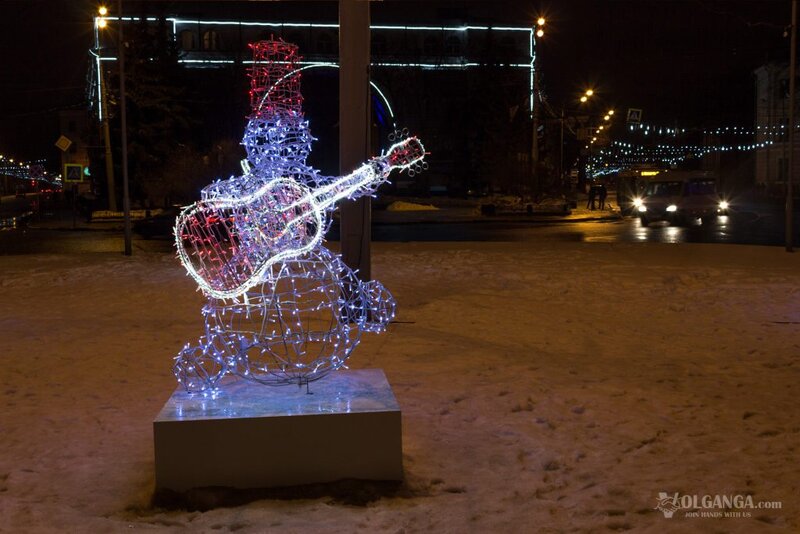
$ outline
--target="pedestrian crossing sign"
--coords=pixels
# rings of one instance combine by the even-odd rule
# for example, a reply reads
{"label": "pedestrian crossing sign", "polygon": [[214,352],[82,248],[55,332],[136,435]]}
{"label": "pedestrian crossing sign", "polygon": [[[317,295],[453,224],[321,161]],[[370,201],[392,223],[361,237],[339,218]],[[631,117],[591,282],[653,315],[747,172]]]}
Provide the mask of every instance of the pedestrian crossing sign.
{"label": "pedestrian crossing sign", "polygon": [[63,182],[82,182],[84,178],[83,166],[79,164],[65,164],[64,167]]}
{"label": "pedestrian crossing sign", "polygon": [[642,109],[629,108],[627,112],[627,123],[632,124],[640,124],[642,117]]}

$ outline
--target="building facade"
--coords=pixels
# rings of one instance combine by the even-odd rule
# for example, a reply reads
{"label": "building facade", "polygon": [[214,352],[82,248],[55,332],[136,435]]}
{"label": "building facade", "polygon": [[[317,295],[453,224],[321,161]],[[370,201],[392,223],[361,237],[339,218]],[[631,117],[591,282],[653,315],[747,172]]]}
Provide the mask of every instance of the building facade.
{"label": "building facade", "polygon": [[[755,106],[755,128],[756,144],[755,181],[756,185],[772,193],[783,193],[789,172],[789,69],[786,63],[768,63],[755,70],[756,97]],[[800,139],[796,136],[795,141],[794,166],[793,173],[796,177],[800,171]],[[795,103],[796,115],[800,113],[797,100]]]}
{"label": "building facade", "polygon": [[[535,40],[533,27],[473,25],[456,21],[444,25],[371,25],[371,68],[374,150],[393,129],[406,127],[424,139],[431,152],[431,170],[416,180],[424,191],[466,191],[481,188],[511,189],[527,175],[534,78]],[[313,102],[325,98],[315,86],[319,77],[335,77],[338,66],[338,24],[330,21],[298,22],[252,20],[224,20],[176,15],[153,17],[143,15],[123,18],[126,35],[131,35],[135,25],[146,25],[155,33],[163,32],[179,53],[178,63],[200,84],[216,85],[221,73],[242,79],[218,91],[238,100],[245,96],[244,76],[252,61],[249,42],[277,38],[299,45],[305,79],[304,86],[312,117],[312,132],[325,140],[315,152],[326,153],[329,162],[338,156],[330,134],[337,119],[314,116]],[[93,105],[100,115],[100,69],[112,69],[116,60],[115,19],[109,17],[107,29],[96,28],[91,92]],[[238,107],[226,107],[227,116],[242,114]],[[336,110],[336,96],[324,106]],[[328,93],[338,90],[328,81]],[[219,124],[220,120],[206,119],[207,123]],[[228,130],[236,132],[236,123]]]}

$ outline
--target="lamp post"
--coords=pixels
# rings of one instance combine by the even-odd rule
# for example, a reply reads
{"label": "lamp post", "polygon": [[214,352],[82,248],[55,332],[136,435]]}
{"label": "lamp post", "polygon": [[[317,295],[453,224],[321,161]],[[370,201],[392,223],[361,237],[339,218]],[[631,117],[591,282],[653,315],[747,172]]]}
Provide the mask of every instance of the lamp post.
{"label": "lamp post", "polygon": [[128,164],[127,143],[127,128],[126,105],[125,82],[125,45],[123,34],[122,0],[117,0],[119,28],[118,37],[118,48],[120,79],[120,105],[121,127],[122,170],[123,178],[123,200],[124,222],[124,253],[127,257],[132,255],[132,244],[130,210]]}
{"label": "lamp post", "polygon": [[[591,160],[592,153],[592,149],[594,141],[587,138],[588,144],[588,157],[587,161],[586,170],[587,178],[591,178],[590,172],[592,171]],[[582,95],[579,100],[581,104],[587,103],[589,99],[594,95],[593,89],[589,88]],[[591,118],[586,128],[589,133],[589,137],[593,137],[594,133],[591,126]]]}
{"label": "lamp post", "polygon": [[[117,211],[113,159],[111,146],[106,84],[103,72],[102,60],[98,64],[98,71],[100,88],[101,107],[100,118],[102,125],[105,149],[105,161],[108,195],[108,209],[111,211]],[[107,26],[107,21],[105,17],[108,12],[106,6],[102,6],[97,10],[101,18],[97,18],[97,25],[98,29],[105,29]],[[101,48],[98,41],[98,55],[100,54]]]}
{"label": "lamp post", "polygon": [[[538,96],[539,90],[539,77],[534,57],[533,73],[534,79],[533,78],[532,110],[532,130],[531,153],[531,174],[535,181],[537,192],[540,188],[539,177],[537,168],[539,159],[538,132],[539,114]],[[543,37],[544,33],[543,27],[546,21],[544,17],[539,17],[536,22],[537,29],[535,35],[539,38]]]}
{"label": "lamp post", "polygon": [[793,194],[795,139],[795,132],[796,128],[794,114],[795,109],[796,87],[796,64],[797,14],[798,0],[792,0],[792,15],[790,48],[789,105],[789,147],[787,181],[786,187],[785,224],[785,248],[787,252],[793,252]]}
{"label": "lamp post", "polygon": [[[125,45],[123,33],[122,0],[117,0],[118,38],[117,42],[118,50],[120,106],[121,145],[122,159],[121,163],[123,179],[123,207],[124,229],[124,254],[128,256],[132,255],[132,238],[130,212],[127,141],[127,126],[125,80]],[[100,81],[102,86],[101,97],[102,104],[106,109],[105,115],[104,134],[106,138],[106,161],[109,192],[109,207],[112,211],[116,211],[116,201],[114,192],[113,162],[111,157],[110,136],[108,132],[108,110],[105,98],[106,94],[105,83],[102,76],[102,66],[101,64]],[[108,8],[102,5],[98,10],[100,17],[97,22],[98,29],[102,29],[107,27]]]}
{"label": "lamp post", "polygon": [[563,104],[561,108],[560,119],[560,133],[559,156],[559,183],[563,193],[564,185],[563,162],[564,142],[564,132],[565,112]]}
{"label": "lamp post", "polygon": [[609,133],[612,125],[612,118],[615,112],[613,109],[609,109],[603,117],[604,124],[600,125],[598,129],[603,132],[603,135],[605,135],[608,141],[608,146],[610,146],[610,137]]}

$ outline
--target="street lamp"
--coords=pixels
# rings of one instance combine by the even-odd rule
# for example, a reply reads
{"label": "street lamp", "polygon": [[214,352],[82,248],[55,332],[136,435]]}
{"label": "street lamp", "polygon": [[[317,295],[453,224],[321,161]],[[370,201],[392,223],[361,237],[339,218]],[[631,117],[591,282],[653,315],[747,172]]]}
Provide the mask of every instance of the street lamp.
{"label": "street lamp", "polygon": [[128,168],[127,135],[126,97],[125,86],[125,45],[123,37],[123,33],[122,0],[118,0],[117,3],[119,27],[118,36],[118,48],[120,79],[120,105],[122,152],[123,194],[124,230],[124,253],[127,257],[132,255],[132,243],[130,209],[129,184]]}
{"label": "street lamp", "polygon": [[[597,136],[593,136],[590,141],[588,145],[588,172],[591,178],[594,174],[592,162],[592,151],[593,147],[597,140]],[[590,97],[594,96],[594,91],[592,88],[588,88],[580,98],[580,103],[586,103]],[[601,125],[594,133],[598,133],[605,128]],[[606,120],[608,120],[609,116],[606,116]],[[590,127],[590,132],[592,132]]]}
{"label": "street lamp", "polygon": [[[99,89],[101,102],[100,114],[100,118],[102,125],[105,149],[105,157],[106,177],[108,193],[108,209],[113,212],[117,211],[113,159],[110,136],[109,115],[108,107],[107,88],[104,76],[102,61],[98,61],[98,71],[100,87]],[[98,29],[103,29],[107,27],[107,20],[104,18],[97,18],[97,25]],[[98,11],[99,15],[104,16],[108,13],[107,7],[101,6]],[[98,37],[98,57],[100,57],[101,51],[100,43]]]}
{"label": "street lamp", "polygon": [[[538,105],[539,77],[535,62],[533,68],[533,86],[531,106],[532,117],[532,131],[530,164],[531,176],[536,182],[537,190],[540,189],[539,174],[537,169],[539,158],[538,133],[539,113]],[[536,30],[535,35],[540,38],[544,35],[543,27],[546,21],[545,18],[540,16],[536,22]]]}
{"label": "street lamp", "polygon": [[[122,0],[117,0],[118,41],[117,45],[118,49],[119,83],[120,100],[119,100],[121,131],[121,140],[123,187],[124,240],[124,254],[128,256],[132,255],[132,240],[131,229],[129,186],[128,169],[127,136],[126,94],[125,85],[125,54],[123,33]],[[102,5],[97,11],[103,17],[108,14],[108,9]],[[100,18],[98,22],[98,28],[106,27],[100,23],[105,22],[105,18]],[[113,187],[109,192],[109,197],[113,196]]]}

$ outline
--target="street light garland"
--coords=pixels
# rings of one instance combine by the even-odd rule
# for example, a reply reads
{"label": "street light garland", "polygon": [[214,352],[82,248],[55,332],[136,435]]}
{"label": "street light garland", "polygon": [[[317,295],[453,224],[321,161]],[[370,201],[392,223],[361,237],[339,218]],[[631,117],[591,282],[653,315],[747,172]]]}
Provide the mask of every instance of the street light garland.
{"label": "street light garland", "polygon": [[[628,129],[633,132],[637,132],[646,135],[651,135],[675,136],[688,133],[701,133],[705,135],[730,136],[754,136],[758,135],[767,136],[782,136],[788,134],[788,125],[784,124],[769,124],[750,126],[726,126],[708,127],[704,128],[700,127],[684,127],[666,126],[647,123],[629,124]],[[800,124],[795,128],[800,130]]]}
{"label": "street light garland", "polygon": [[593,157],[593,163],[599,166],[618,166],[626,164],[649,163],[675,164],[688,158],[700,158],[708,154],[720,152],[743,152],[765,148],[773,144],[773,141],[765,141],[756,143],[728,145],[679,145],[675,146],[667,145],[646,146],[614,140],[609,148],[600,150],[597,155]]}

